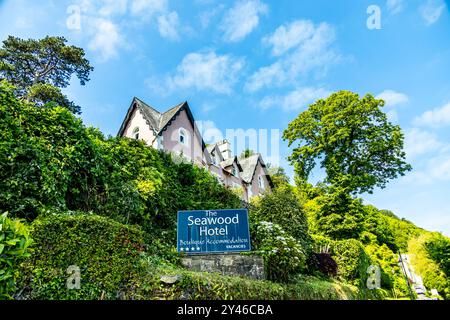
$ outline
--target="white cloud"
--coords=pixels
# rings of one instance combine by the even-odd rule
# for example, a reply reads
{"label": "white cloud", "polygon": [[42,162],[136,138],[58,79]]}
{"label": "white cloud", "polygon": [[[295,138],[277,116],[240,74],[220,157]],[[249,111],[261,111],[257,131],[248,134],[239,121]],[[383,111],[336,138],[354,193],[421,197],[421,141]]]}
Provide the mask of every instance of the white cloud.
{"label": "white cloud", "polygon": [[206,10],[201,12],[198,17],[200,22],[201,27],[204,29],[208,27],[213,19],[224,9],[224,5],[222,4],[221,4],[216,7],[215,8]]}
{"label": "white cloud", "polygon": [[401,12],[404,8],[405,2],[404,0],[387,0],[387,1],[386,5],[389,13],[392,14],[397,14]]}
{"label": "white cloud", "polygon": [[386,114],[388,121],[392,123],[397,123],[398,121],[398,112],[395,110],[389,110]]}
{"label": "white cloud", "polygon": [[95,30],[93,37],[88,44],[88,48],[100,54],[100,60],[105,61],[112,58],[116,58],[118,47],[123,46],[123,41],[118,29],[116,25],[111,21],[107,19],[101,18],[94,18],[88,20],[91,25],[91,28]]}
{"label": "white cloud", "polygon": [[442,107],[427,111],[414,119],[413,123],[418,126],[426,126],[437,127],[441,126],[450,125],[450,102]]}
{"label": "white cloud", "polygon": [[102,6],[100,8],[98,12],[101,16],[110,17],[114,15],[122,15],[126,14],[127,10],[127,0],[104,0],[100,2],[102,2]]}
{"label": "white cloud", "polygon": [[431,176],[438,180],[446,181],[450,181],[450,155],[445,155],[447,156],[441,156],[431,159],[429,163],[429,172]]}
{"label": "white cloud", "polygon": [[[253,92],[272,85],[281,85],[285,83],[295,83],[301,76],[305,77],[314,71],[316,76],[324,75],[330,65],[339,61],[340,57],[331,47],[335,40],[335,32],[333,27],[325,23],[315,25],[307,21],[296,21],[282,29],[278,28],[271,36],[265,38],[273,47],[273,53],[278,54],[285,53],[280,56],[279,59],[269,66],[262,67],[250,76],[245,86],[246,90]],[[301,38],[295,41],[297,47],[294,48],[288,43],[289,39],[295,36],[298,26],[304,26],[300,29],[308,33],[302,34]],[[289,48],[293,51],[288,53]]]}
{"label": "white cloud", "polygon": [[277,107],[281,108],[285,111],[290,111],[304,109],[310,104],[314,102],[319,99],[327,97],[331,93],[323,88],[317,88],[305,87],[292,91],[286,95],[282,96],[278,95],[269,96],[265,97],[260,103],[260,108],[265,109],[272,107]]}
{"label": "white cloud", "polygon": [[273,47],[272,54],[276,56],[280,56],[290,49],[296,47],[304,41],[311,37],[315,30],[314,24],[308,20],[298,20],[286,25],[279,26],[272,35],[264,37],[263,42]]}
{"label": "white cloud", "polygon": [[421,155],[436,151],[444,147],[444,144],[439,141],[438,140],[435,134],[417,128],[413,128],[405,132],[405,151],[408,158],[413,158],[419,155]]}
{"label": "white cloud", "polygon": [[221,23],[220,28],[224,33],[224,40],[228,42],[237,42],[243,39],[257,27],[259,23],[260,15],[268,13],[268,9],[267,5],[258,0],[241,0],[236,2],[234,6],[227,11],[224,16]]}
{"label": "white cloud", "polygon": [[170,40],[175,41],[179,40],[179,36],[178,32],[179,26],[179,21],[178,14],[174,11],[167,14],[164,14],[158,17],[158,30],[161,36]]}
{"label": "white cloud", "polygon": [[393,91],[394,90],[386,90],[376,96],[376,99],[381,99],[385,101],[385,106],[390,107],[395,107],[406,103],[410,100],[406,94]]}
{"label": "white cloud", "polygon": [[172,91],[176,89],[187,89],[206,90],[213,91],[217,93],[228,94],[232,92],[232,86],[236,83],[238,74],[244,66],[244,62],[241,58],[236,58],[230,55],[218,55],[214,52],[208,52],[204,53],[190,53],[186,55],[176,69],[175,75],[166,77],[163,87],[155,88],[164,91]]}
{"label": "white cloud", "polygon": [[164,13],[168,11],[168,0],[133,0],[130,7],[131,14],[135,16],[141,16],[148,17],[152,16],[157,13]]}
{"label": "white cloud", "polygon": [[424,4],[419,8],[419,12],[422,18],[427,26],[431,25],[438,21],[443,12],[446,7],[445,1],[441,0],[427,0],[425,4]]}

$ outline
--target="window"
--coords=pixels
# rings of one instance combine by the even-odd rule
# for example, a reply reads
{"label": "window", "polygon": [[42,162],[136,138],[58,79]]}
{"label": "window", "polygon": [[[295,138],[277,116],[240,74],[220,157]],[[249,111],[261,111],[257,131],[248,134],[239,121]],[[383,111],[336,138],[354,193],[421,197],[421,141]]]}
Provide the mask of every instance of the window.
{"label": "window", "polygon": [[217,165],[217,159],[214,153],[214,152],[211,154],[212,158],[212,163],[215,165]]}
{"label": "window", "polygon": [[262,176],[259,176],[258,179],[259,187],[263,189],[264,189],[264,180]]}
{"label": "window", "polygon": [[139,139],[139,127],[136,127],[133,129],[132,136],[134,139]]}
{"label": "window", "polygon": [[184,128],[180,128],[179,131],[179,141],[181,144],[188,145],[187,137],[187,133],[185,129]]}
{"label": "window", "polygon": [[234,165],[232,168],[232,172],[231,170],[233,176],[237,176],[237,173],[236,168]]}

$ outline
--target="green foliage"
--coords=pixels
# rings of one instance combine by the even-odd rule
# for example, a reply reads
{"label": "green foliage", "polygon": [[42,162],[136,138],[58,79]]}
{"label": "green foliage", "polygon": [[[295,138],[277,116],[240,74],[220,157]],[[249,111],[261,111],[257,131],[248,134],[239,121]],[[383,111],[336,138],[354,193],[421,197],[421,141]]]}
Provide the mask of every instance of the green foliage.
{"label": "green foliage", "polygon": [[[108,299],[129,298],[138,279],[138,264],[140,255],[144,250],[143,234],[138,227],[126,226],[104,217],[83,214],[67,215],[59,215],[36,219],[33,223],[33,230],[34,250],[31,256],[23,265],[21,269],[22,279],[20,284],[22,289],[18,298],[33,299]],[[80,267],[81,283],[80,289],[67,289],[66,282],[70,275],[67,272],[67,268],[72,265]]]}
{"label": "green foliage", "polygon": [[19,100],[14,96],[13,88],[4,81],[0,81],[0,181],[0,206],[15,216],[32,220],[38,215],[40,208],[47,206],[65,209],[70,202],[73,194],[85,195],[89,193],[89,178],[88,173],[92,166],[96,166],[95,148],[80,120],[75,117],[67,110],[59,107],[37,109],[31,104]]}
{"label": "green foliage", "polygon": [[424,245],[429,258],[439,265],[440,269],[445,273],[447,277],[450,277],[450,239],[440,234],[435,233],[432,238],[426,241]]}
{"label": "green foliage", "polygon": [[[215,273],[195,272],[185,270],[161,263],[152,257],[142,258],[142,268],[148,271],[142,279],[142,285],[137,287],[138,291],[136,298],[141,299],[181,299],[204,300],[280,300],[284,299],[297,300],[339,300],[368,299],[378,299],[382,297],[346,284],[335,281],[329,281],[310,276],[299,275],[294,277],[289,284],[274,283],[270,281],[254,280],[241,277],[224,276]],[[162,275],[178,276],[180,280],[173,284],[166,284],[159,281]]]}
{"label": "green foliage", "polygon": [[252,243],[257,254],[264,258],[265,268],[265,272],[268,279],[276,281],[286,282],[294,275],[306,270],[307,249],[296,239],[283,230],[281,226],[270,222],[262,221],[252,225]]}
{"label": "green foliage", "polygon": [[338,277],[349,282],[350,283],[359,286],[366,286],[365,280],[367,279],[367,269],[370,265],[370,258],[365,251],[363,245],[358,241],[354,239],[345,240],[335,241],[333,247],[331,248],[332,254],[338,265]]}
{"label": "green foliage", "polygon": [[381,275],[381,284],[382,288],[388,289],[392,291],[394,297],[406,297],[409,293],[407,285],[406,280],[398,264],[398,254],[394,253],[386,244],[380,245],[375,244],[371,244],[367,246],[366,245],[365,250],[368,254],[371,260],[371,263],[380,267]]}
{"label": "green foliage", "polygon": [[255,154],[256,153],[252,150],[250,149],[246,149],[244,150],[243,150],[239,157],[242,158],[247,158]]}
{"label": "green foliage", "polygon": [[440,295],[446,299],[450,299],[450,277],[445,272],[439,263],[441,256],[437,262],[433,260],[434,254],[432,249],[433,247],[432,243],[440,242],[441,235],[429,233],[424,233],[418,237],[411,239],[408,243],[408,250],[410,257],[410,259],[416,273],[422,276],[424,285],[429,289],[437,289]]}
{"label": "green foliage", "polygon": [[5,208],[14,216],[33,220],[41,213],[70,210],[91,211],[127,224],[140,224],[147,233],[159,233],[162,240],[172,244],[175,243],[176,215],[177,210],[239,208],[241,204],[239,197],[218,183],[216,179],[206,171],[190,164],[173,162],[170,154],[150,148],[141,141],[123,138],[105,138],[98,130],[84,127],[81,121],[64,108],[52,106],[39,109],[30,104],[15,98],[13,89],[3,80],[0,85],[0,155],[0,207]]}
{"label": "green foliage", "polygon": [[269,164],[267,164],[268,170],[269,175],[274,186],[274,188],[276,188],[290,184],[289,183],[290,179],[287,175],[284,168],[276,166],[274,167]]}
{"label": "green foliage", "polygon": [[371,260],[367,253],[365,252],[364,247],[360,241],[354,239],[342,240],[335,240],[322,236],[313,236],[314,242],[316,247],[328,247],[331,255],[338,265],[338,271],[337,275],[340,280],[349,282],[351,284],[361,287],[366,287],[367,269],[370,265]]}
{"label": "green foliage", "polygon": [[7,213],[3,213],[0,217],[0,299],[10,299],[16,288],[16,281],[19,275],[18,265],[26,258],[29,256],[29,247],[32,241],[29,232],[29,228],[19,220],[14,220],[7,217]]}
{"label": "green foliage", "polygon": [[74,113],[80,113],[81,107],[77,105],[73,102],[68,99],[67,96],[62,93],[61,89],[50,84],[44,83],[38,83],[33,85],[28,88],[27,97],[26,97],[29,102],[33,102],[36,105],[42,107],[48,104],[60,106],[65,108]]}
{"label": "green foliage", "polygon": [[309,215],[311,220],[316,220],[311,223],[315,226],[316,233],[335,239],[358,239],[363,229],[364,207],[361,199],[355,199],[340,189],[338,189],[322,195],[315,199],[315,206],[311,207],[311,202],[309,208],[313,209]]}
{"label": "green foliage", "polygon": [[254,197],[251,202],[250,217],[251,222],[269,221],[279,225],[289,234],[301,242],[303,248],[309,251],[311,240],[309,235],[307,219],[303,208],[296,196],[293,189],[290,185],[284,185],[275,189],[270,193],[266,194],[262,197]]}
{"label": "green foliage", "polygon": [[69,85],[72,75],[75,74],[83,86],[89,79],[89,75],[93,68],[85,57],[84,49],[73,46],[68,46],[64,37],[48,37],[38,40],[30,39],[26,40],[11,36],[3,41],[3,45],[0,49],[0,79],[6,79],[17,87],[16,93],[21,97],[25,98],[30,101],[35,101],[39,106],[50,102],[54,102],[66,108],[75,113],[80,113],[80,107],[69,101],[66,96],[62,94],[59,88],[64,88]]}
{"label": "green foliage", "polygon": [[326,99],[320,99],[303,112],[293,121],[288,126],[284,133],[283,138],[289,142],[289,146],[297,144],[289,158],[299,176],[306,180],[319,160],[327,175],[325,182],[344,188],[346,192],[357,193],[372,192],[374,187],[383,188],[389,180],[393,179],[411,169],[410,165],[405,162],[405,154],[403,150],[403,135],[399,126],[388,123],[386,115],[380,108],[384,105],[384,101],[375,99],[370,93],[361,99],[357,94],[347,91],[341,91],[331,95]]}

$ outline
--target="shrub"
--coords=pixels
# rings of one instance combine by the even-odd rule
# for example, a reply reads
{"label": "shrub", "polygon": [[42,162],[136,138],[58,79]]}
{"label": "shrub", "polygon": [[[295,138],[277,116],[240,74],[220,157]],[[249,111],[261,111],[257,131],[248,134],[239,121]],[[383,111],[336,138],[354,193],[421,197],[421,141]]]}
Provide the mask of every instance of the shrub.
{"label": "shrub", "polygon": [[306,251],[299,241],[285,232],[279,225],[269,222],[263,221],[252,226],[252,241],[256,254],[260,255],[264,258],[265,270],[268,279],[276,281],[288,281],[290,277],[306,269]]}
{"label": "shrub", "polygon": [[303,247],[308,251],[311,244],[311,239],[309,235],[307,219],[303,208],[296,196],[291,186],[287,185],[282,185],[261,197],[256,197],[252,202],[250,213],[250,218],[253,222],[270,221],[280,226],[290,235],[300,241]]}
{"label": "shrub", "polygon": [[343,240],[335,241],[332,247],[332,255],[335,259],[338,265],[338,277],[351,283],[358,286],[364,286],[366,285],[365,281],[367,277],[367,269],[370,265],[370,259],[365,251],[361,242],[353,239]]}
{"label": "shrub", "polygon": [[[34,251],[30,257],[22,266],[21,290],[16,297],[24,299],[106,299],[129,298],[138,277],[137,265],[139,260],[140,254],[144,250],[142,233],[139,228],[123,225],[107,218],[94,215],[76,215],[57,215],[36,219],[33,224]],[[81,282],[80,289],[69,290],[66,285],[69,277],[67,271],[69,266],[76,266],[80,268]]]}
{"label": "shrub", "polygon": [[309,265],[318,270],[324,275],[328,276],[329,277],[335,277],[337,276],[338,266],[336,262],[332,257],[330,253],[320,252],[322,253],[313,253],[311,257],[311,261]]}
{"label": "shrub", "polygon": [[14,292],[16,281],[19,275],[18,266],[21,261],[29,256],[29,245],[31,244],[31,240],[28,227],[19,220],[13,220],[7,217],[7,213],[3,213],[0,217],[0,299],[9,299]]}
{"label": "shrub", "polygon": [[438,233],[434,233],[432,237],[427,241],[426,241],[424,245],[429,258],[438,264],[441,270],[445,273],[447,277],[450,277],[450,239]]}
{"label": "shrub", "polygon": [[431,289],[435,289],[446,299],[450,299],[450,280],[441,267],[438,262],[434,261],[431,257],[426,244],[432,243],[435,235],[429,233],[425,233],[418,237],[411,239],[408,244],[408,250],[412,264],[416,273],[422,276],[425,287]]}
{"label": "shrub", "polygon": [[365,247],[365,251],[367,252],[371,259],[371,263],[379,266],[381,273],[381,287],[387,289],[392,290],[394,297],[405,296],[409,296],[409,290],[404,276],[398,264],[398,255],[393,252],[386,244],[380,245],[372,244]]}
{"label": "shrub", "polygon": [[322,247],[327,246],[329,248],[331,256],[336,262],[338,266],[337,276],[340,280],[349,282],[354,285],[364,287],[366,286],[367,270],[371,263],[370,257],[368,255],[365,251],[364,247],[360,241],[354,239],[342,240],[333,240],[323,236],[314,235],[313,238],[314,239],[315,247]]}

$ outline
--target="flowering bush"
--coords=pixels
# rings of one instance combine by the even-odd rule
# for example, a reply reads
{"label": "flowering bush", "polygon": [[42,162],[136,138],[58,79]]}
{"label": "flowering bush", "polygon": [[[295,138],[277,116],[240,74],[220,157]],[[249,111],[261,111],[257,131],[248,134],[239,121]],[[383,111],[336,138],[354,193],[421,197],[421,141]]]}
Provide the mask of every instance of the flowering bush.
{"label": "flowering bush", "polygon": [[279,225],[270,222],[262,221],[253,226],[252,234],[253,238],[253,244],[256,250],[257,254],[261,255],[264,259],[266,273],[269,280],[287,282],[291,276],[304,270],[306,266],[306,250],[302,246],[299,241],[285,232]]}

